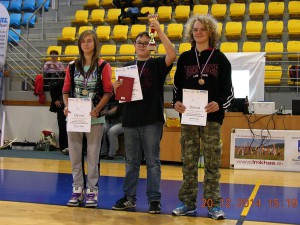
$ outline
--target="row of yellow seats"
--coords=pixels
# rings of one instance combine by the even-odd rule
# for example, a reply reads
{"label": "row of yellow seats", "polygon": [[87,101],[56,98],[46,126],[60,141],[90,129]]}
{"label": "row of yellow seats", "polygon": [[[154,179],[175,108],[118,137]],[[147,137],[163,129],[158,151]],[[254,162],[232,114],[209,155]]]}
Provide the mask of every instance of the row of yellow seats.
{"label": "row of yellow seats", "polygon": [[[147,26],[142,24],[133,24],[130,29],[130,35],[129,32],[129,25],[115,25],[111,31],[111,26],[107,25],[102,25],[97,27],[96,30],[97,35],[100,41],[109,41],[111,38],[115,41],[125,41],[129,38],[130,39],[134,39],[138,33],[143,32],[147,30]],[[72,42],[76,40],[83,31],[88,30],[94,30],[93,26],[82,26],[78,28],[78,33],[76,27],[63,27],[61,35],[57,40],[67,42]],[[178,23],[170,23],[167,27],[166,31],[169,38],[173,40],[181,40],[183,36],[183,23],[176,24]],[[162,31],[166,30],[164,24],[161,24]]]}
{"label": "row of yellow seats", "polygon": [[[121,44],[119,48],[118,54],[121,56],[116,56],[117,52],[117,45],[111,44],[102,44],[100,50],[100,54],[103,55],[102,58],[108,61],[130,61],[134,59],[135,50],[133,44]],[[267,60],[275,60],[282,59],[284,47],[282,42],[266,42],[264,50],[267,54]],[[288,41],[286,47],[288,55],[289,60],[299,60],[300,56],[300,41]],[[241,52],[262,52],[261,42],[251,42],[245,41],[242,47]],[[236,42],[222,42],[219,49],[223,52],[239,52],[238,43]],[[65,55],[78,55],[78,47],[75,45],[68,45],[65,49]],[[191,49],[191,43],[180,43],[177,51],[179,55],[183,52]],[[49,46],[47,50],[47,55],[49,55],[51,50],[55,50],[59,52],[60,56],[62,52],[62,46]],[[163,45],[159,43],[156,54],[165,54],[166,52]],[[66,61],[72,60],[76,57],[61,58]]]}
{"label": "row of yellow seats", "polygon": [[[116,7],[113,4],[113,0],[85,0],[87,1],[83,4],[84,8],[89,9],[95,9],[100,8],[101,5],[103,8],[107,8]],[[142,1],[140,0],[132,0],[132,5],[137,6],[141,5]]]}
{"label": "row of yellow seats", "polygon": [[[100,54],[102,59],[109,61],[118,61],[125,62],[134,60],[135,49],[133,44],[121,44],[118,51],[117,50],[117,46],[113,44],[102,44],[100,50]],[[62,46],[49,46],[47,50],[47,55],[50,55],[51,50],[56,50],[59,54],[59,55],[65,56],[58,59],[64,61],[70,61],[76,59],[76,57],[79,53],[78,46],[76,45],[69,45],[65,47],[64,54],[62,55]],[[185,51],[189,50],[191,48],[191,44],[189,43],[181,43],[179,46],[178,53],[180,54]],[[159,54],[165,54],[166,52],[164,46],[161,44],[159,44],[156,53]],[[48,60],[51,58],[47,57],[43,60]],[[120,54],[117,57],[116,54]]]}
{"label": "row of yellow seats", "polygon": [[[147,26],[144,24],[135,24],[131,26],[125,25],[115,25],[111,31],[111,26],[107,25],[101,25],[96,28],[96,32],[98,37],[101,41],[109,41],[110,38],[116,41],[125,41],[129,38],[130,39],[134,39],[139,32],[147,31]],[[78,36],[85,30],[92,30],[95,28],[92,26],[80,26],[77,33],[76,27],[64,27],[60,37],[57,39],[61,41],[70,42],[75,41]],[[245,33],[248,38],[260,38],[263,31],[263,21],[248,21],[245,26]],[[269,38],[281,38],[283,32],[284,26],[283,21],[267,21],[266,26],[266,33]],[[228,22],[224,25],[225,27],[225,36],[229,39],[240,39],[242,34],[242,22]],[[183,32],[184,26],[182,23],[168,23],[166,32],[168,37],[172,40],[181,40],[183,36]],[[298,37],[300,34],[300,20],[294,19],[289,20],[287,25],[289,37]],[[220,36],[222,33],[223,25],[220,21],[218,24],[218,32]],[[162,30],[165,30],[165,25],[161,24]]]}
{"label": "row of yellow seats", "polygon": [[[283,33],[284,28],[284,24],[283,21],[267,21],[265,25],[265,27],[266,33],[269,38],[281,38]],[[261,36],[263,32],[263,27],[264,25],[262,21],[247,21],[245,25],[245,33],[248,38],[261,38]],[[240,39],[242,35],[243,26],[242,28],[242,22],[227,22],[225,25],[225,36],[229,39]],[[288,21],[287,25],[288,35],[291,37],[298,37],[300,34],[300,20],[298,19],[292,19]]]}
{"label": "row of yellow seats", "polygon": [[[88,10],[77,10],[75,14],[74,18],[71,22],[75,24],[85,25],[89,23],[96,24],[102,24],[103,22],[107,22],[110,24],[114,24],[118,22],[118,17],[121,13],[121,9],[115,8],[111,8],[106,11],[103,9],[93,9],[90,15]],[[155,7],[141,7],[141,13],[145,13],[148,12],[152,14],[157,13],[161,22],[171,21],[172,17],[172,6],[159,6],[157,12],[155,11]],[[174,18],[177,22],[182,21],[186,21],[190,16],[191,11],[190,10],[190,6],[186,5],[178,5],[175,9],[174,14]],[[208,10],[201,5],[195,5],[193,10],[193,14],[207,14]],[[148,22],[148,17],[142,17],[138,19],[143,22]]]}
{"label": "row of yellow seats", "polygon": [[[241,19],[245,15],[249,14],[251,19],[259,19],[263,17],[266,12],[269,16],[269,18],[282,18],[285,10],[285,2],[271,2],[267,3],[261,2],[251,2],[249,5],[249,12],[246,11],[246,3],[231,3],[229,6],[228,15],[233,19]],[[213,16],[218,19],[224,19],[226,15],[227,11],[227,4],[213,4],[210,11]],[[288,13],[290,18],[295,17],[295,18],[300,17],[300,1],[290,1],[288,5]]]}
{"label": "row of yellow seats", "polygon": [[[267,54],[266,56],[267,60],[281,60],[283,56],[284,46],[282,42],[266,42],[265,45],[264,50]],[[300,41],[288,41],[286,47],[288,58],[290,60],[299,60],[300,56]],[[242,52],[260,52],[263,50],[260,42],[250,42],[246,41],[245,43],[244,41],[242,48]],[[220,46],[220,50],[223,52],[239,52],[238,43],[236,42],[222,42]]]}
{"label": "row of yellow seats", "polygon": [[[227,4],[212,4],[210,8],[209,5],[204,5],[200,4],[193,7],[192,13],[190,10],[190,6],[184,5],[180,5],[176,6],[174,13],[174,19],[177,21],[185,21],[189,18],[191,14],[206,14],[210,13],[217,19],[221,20],[225,18],[227,11]],[[285,9],[284,2],[269,2],[266,8],[265,2],[251,2],[249,5],[249,15],[251,19],[259,19],[263,17],[266,12],[270,18],[282,18]],[[116,23],[121,11],[120,9],[110,8],[107,12],[107,16],[104,20],[105,14],[104,8],[96,13],[92,13],[90,22],[97,21],[93,18],[100,17],[102,18],[98,20],[102,22],[106,21],[112,23]],[[230,3],[228,13],[231,19],[240,19],[247,14],[246,9],[246,3]],[[160,21],[171,21],[172,17],[172,6],[159,6],[156,13],[159,15]],[[296,17],[300,17],[300,1],[290,1],[288,4],[288,13],[291,18]],[[83,21],[88,22],[88,10],[78,10],[75,15],[75,19],[73,22],[77,21],[80,23]],[[155,13],[155,7],[142,7],[140,12],[144,13],[148,12],[151,13]]]}

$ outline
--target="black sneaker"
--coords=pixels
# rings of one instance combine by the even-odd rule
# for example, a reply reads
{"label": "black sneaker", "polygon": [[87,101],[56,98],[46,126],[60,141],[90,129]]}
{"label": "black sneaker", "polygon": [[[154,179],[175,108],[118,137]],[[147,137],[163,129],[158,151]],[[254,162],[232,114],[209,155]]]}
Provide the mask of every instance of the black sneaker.
{"label": "black sneaker", "polygon": [[149,208],[149,213],[152,214],[160,214],[161,212],[161,205],[159,201],[152,201],[151,203],[150,201]]}
{"label": "black sneaker", "polygon": [[135,208],[136,206],[136,204],[132,202],[125,197],[124,197],[120,199],[116,202],[116,204],[111,208],[114,210],[124,210],[130,208]]}

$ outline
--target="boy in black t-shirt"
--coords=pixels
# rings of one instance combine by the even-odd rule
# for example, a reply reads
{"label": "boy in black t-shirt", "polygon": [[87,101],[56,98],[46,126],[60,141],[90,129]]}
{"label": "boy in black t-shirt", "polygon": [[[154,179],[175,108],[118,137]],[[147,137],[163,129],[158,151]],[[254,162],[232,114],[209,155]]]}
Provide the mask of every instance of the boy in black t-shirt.
{"label": "boy in black t-shirt", "polygon": [[[126,162],[126,173],[123,186],[124,197],[118,200],[112,209],[117,210],[123,210],[136,207],[136,189],[138,181],[141,161],[144,153],[147,169],[147,197],[149,205],[149,213],[156,214],[161,212],[161,198],[160,185],[161,175],[160,152],[160,141],[162,136],[164,119],[163,114],[163,103],[164,105],[163,92],[164,82],[166,77],[169,72],[176,57],[176,53],[172,44],[160,27],[158,21],[152,21],[150,24],[150,29],[155,29],[160,39],[166,50],[166,56],[157,58],[151,58],[149,50],[147,49],[150,39],[148,32],[142,32],[137,36],[134,44],[137,56],[136,60],[126,64],[125,66],[133,65],[137,65],[138,73],[140,77],[140,81],[143,99],[141,100],[123,103],[124,107],[123,123],[125,144]],[[121,83],[117,81],[115,84],[116,93]]]}

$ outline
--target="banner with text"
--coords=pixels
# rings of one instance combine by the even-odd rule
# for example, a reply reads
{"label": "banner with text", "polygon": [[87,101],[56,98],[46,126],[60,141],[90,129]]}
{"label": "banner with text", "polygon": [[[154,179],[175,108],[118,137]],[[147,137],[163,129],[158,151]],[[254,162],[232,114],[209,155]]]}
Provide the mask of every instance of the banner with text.
{"label": "banner with text", "polygon": [[256,129],[252,130],[248,129],[234,129],[231,134],[230,163],[235,169],[248,169],[271,170],[294,171],[300,171],[300,131],[288,130],[262,130]]}
{"label": "banner with text", "polygon": [[9,28],[10,20],[9,14],[7,10],[4,6],[4,5],[0,3],[0,72],[2,73],[4,69],[6,55],[7,47],[8,32]]}

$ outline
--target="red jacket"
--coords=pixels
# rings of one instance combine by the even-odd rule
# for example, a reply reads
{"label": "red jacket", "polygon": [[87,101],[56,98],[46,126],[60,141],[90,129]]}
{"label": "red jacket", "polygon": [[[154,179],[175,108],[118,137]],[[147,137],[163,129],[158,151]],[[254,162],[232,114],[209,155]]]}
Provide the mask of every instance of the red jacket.
{"label": "red jacket", "polygon": [[44,83],[43,76],[44,75],[39,74],[37,76],[36,74],[35,86],[34,91],[34,95],[38,95],[39,97],[39,101],[41,104],[45,104],[45,96],[43,90]]}

